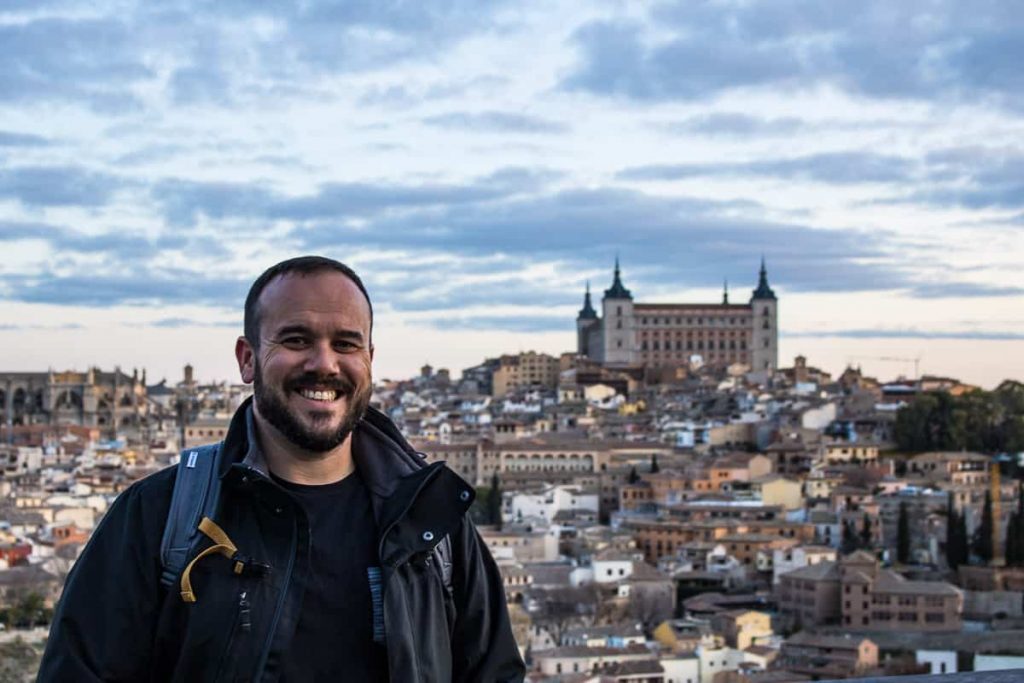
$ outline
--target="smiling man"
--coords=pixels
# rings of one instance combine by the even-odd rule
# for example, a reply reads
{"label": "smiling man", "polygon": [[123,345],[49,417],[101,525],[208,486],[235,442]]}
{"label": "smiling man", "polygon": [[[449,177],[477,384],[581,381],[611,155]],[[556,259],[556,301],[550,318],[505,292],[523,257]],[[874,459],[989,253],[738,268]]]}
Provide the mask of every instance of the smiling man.
{"label": "smiling man", "polygon": [[[183,455],[183,463],[134,484],[115,501],[69,576],[54,622],[40,673],[41,681],[220,681],[522,681],[525,670],[511,632],[500,575],[490,555],[465,514],[473,498],[472,488],[441,463],[426,466],[383,413],[370,408],[373,313],[364,285],[352,270],[337,261],[311,255],[275,264],[255,281],[246,300],[244,333],[234,349],[243,381],[254,383],[254,397],[239,408],[222,444]],[[200,498],[212,502],[209,515],[192,514],[180,490],[200,485],[189,478],[199,456],[211,458],[211,482]],[[160,546],[170,517],[199,525],[179,564],[168,567],[167,549]]]}

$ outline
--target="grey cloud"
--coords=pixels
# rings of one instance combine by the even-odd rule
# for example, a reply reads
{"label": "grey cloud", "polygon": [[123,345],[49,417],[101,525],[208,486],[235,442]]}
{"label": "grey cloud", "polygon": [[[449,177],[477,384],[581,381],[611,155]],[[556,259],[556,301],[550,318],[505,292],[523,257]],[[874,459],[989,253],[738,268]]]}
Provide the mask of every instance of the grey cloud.
{"label": "grey cloud", "polygon": [[[702,200],[655,197],[623,189],[571,190],[478,205],[435,208],[376,218],[355,238],[367,246],[401,245],[408,249],[461,254],[472,257],[505,254],[520,266],[535,262],[557,261],[569,272],[605,267],[617,251],[622,255],[628,277],[668,286],[706,286],[727,277],[731,283],[756,284],[756,255],[763,250],[770,262],[774,281],[796,290],[857,291],[887,289],[908,285],[907,276],[898,268],[861,262],[866,258],[884,259],[884,234],[853,231],[827,231],[799,225],[727,217],[722,214],[736,206]],[[292,237],[311,250],[354,239],[349,230],[293,230]],[[563,302],[577,304],[578,293],[568,293]]]}
{"label": "grey cloud", "polygon": [[714,136],[767,136],[792,134],[809,128],[810,124],[805,120],[794,117],[762,118],[734,112],[723,112],[694,117],[675,123],[664,124],[664,128],[672,132],[683,133],[693,133]]}
{"label": "grey cloud", "polygon": [[910,192],[899,198],[881,203],[900,203],[913,202],[945,207],[950,206],[960,206],[972,209],[1016,209],[1024,207],[1024,151],[1014,147],[1008,148],[991,147],[987,148],[955,148],[930,152],[924,159],[927,169],[928,184]]}
{"label": "grey cloud", "polygon": [[42,223],[34,222],[4,221],[0,221],[0,241],[11,241],[25,239],[45,239],[55,234],[58,229],[53,226]]}
{"label": "grey cloud", "polygon": [[107,174],[70,166],[20,166],[0,169],[0,198],[14,199],[31,206],[100,206],[106,204],[114,193],[126,184],[123,180]]}
{"label": "grey cloud", "polygon": [[95,273],[82,273],[64,276],[45,271],[34,275],[12,275],[0,276],[0,285],[6,293],[5,299],[22,302],[101,307],[116,305],[147,305],[173,303],[177,304],[218,305],[243,301],[249,282],[213,277],[205,273],[187,272],[164,269],[154,269],[148,272],[127,272],[115,274]]}
{"label": "grey cloud", "polygon": [[920,284],[912,288],[911,292],[915,296],[921,298],[965,298],[988,297],[1009,297],[1024,296],[1024,287],[1002,286],[987,285],[967,282],[959,282],[953,281],[948,282]]}
{"label": "grey cloud", "polygon": [[215,322],[199,321],[192,319],[176,317],[164,318],[148,323],[139,323],[138,326],[143,327],[152,327],[174,329],[197,327],[226,328],[235,328],[241,330],[243,324],[242,320],[224,321]]}
{"label": "grey cloud", "polygon": [[[288,2],[269,4],[238,2],[199,3],[192,0],[179,2],[122,3],[99,9],[91,18],[43,18],[0,25],[0,101],[75,101],[110,114],[143,106],[134,91],[141,85],[165,85],[169,100],[185,106],[197,102],[216,105],[237,102],[238,98],[297,92],[303,75],[379,69],[404,59],[421,58],[448,50],[464,37],[488,28],[493,11],[504,3],[461,0],[427,0],[415,3],[369,2]],[[240,33],[236,28],[258,20],[273,22],[276,30],[271,37],[250,31]],[[173,69],[165,84],[150,64],[169,63]]]}
{"label": "grey cloud", "polygon": [[418,323],[441,330],[501,331],[515,333],[565,332],[572,329],[573,322],[570,315],[564,318],[558,318],[535,316],[483,316],[463,317],[444,314],[433,320]]}
{"label": "grey cloud", "polygon": [[570,128],[566,124],[535,116],[498,111],[477,112],[479,113],[454,112],[427,117],[421,120],[427,125],[466,132],[516,133],[527,134],[554,134],[567,132]]}
{"label": "grey cloud", "polygon": [[758,176],[839,184],[900,182],[912,179],[917,163],[907,158],[866,152],[832,152],[766,161],[695,164],[651,165],[630,168],[617,173],[618,178],[628,180],[676,180],[694,177],[723,176]]}
{"label": "grey cloud", "polygon": [[73,20],[48,18],[21,23],[0,24],[0,43],[5,47],[0,53],[0,101],[67,99],[84,101],[99,110],[114,111],[136,106],[135,96],[129,91],[132,84],[152,77],[153,73],[142,63],[141,52],[133,44],[132,32],[123,21],[114,19]]}
{"label": "grey cloud", "polygon": [[698,99],[745,86],[809,89],[828,85],[876,98],[907,98],[973,102],[981,98],[1019,108],[1024,77],[1017,65],[1024,61],[1024,23],[1011,3],[990,0],[966,4],[948,0],[910,0],[895,5],[885,0],[824,5],[813,0],[778,0],[737,3],[696,3],[681,1],[657,4],[648,20],[660,32],[657,39],[640,23],[593,22],[574,34],[581,62],[562,84],[562,88],[646,100]]}
{"label": "grey cloud", "polygon": [[50,141],[46,138],[37,135],[24,133],[19,133],[7,131],[0,131],[0,147],[41,147],[50,145]]}
{"label": "grey cloud", "polygon": [[83,325],[76,323],[71,323],[56,325],[24,324],[6,324],[0,324],[0,331],[36,331],[43,330],[48,331],[71,330],[83,329]]}
{"label": "grey cloud", "polygon": [[874,339],[878,338],[897,339],[943,339],[1009,341],[1024,340],[1024,333],[1000,331],[970,330],[926,330],[904,329],[841,329],[799,332],[780,332],[781,336],[789,338],[819,338],[840,337],[862,339]]}
{"label": "grey cloud", "polygon": [[391,210],[462,205],[492,200],[526,189],[532,189],[543,177],[538,172],[522,169],[511,168],[498,171],[476,183],[462,185],[438,183],[404,184],[389,182],[325,183],[313,194],[302,196],[285,196],[262,184],[199,182],[180,180],[170,180],[159,183],[152,190],[152,197],[163,210],[168,221],[177,225],[192,225],[202,214],[214,219],[239,218],[305,221],[361,217]]}

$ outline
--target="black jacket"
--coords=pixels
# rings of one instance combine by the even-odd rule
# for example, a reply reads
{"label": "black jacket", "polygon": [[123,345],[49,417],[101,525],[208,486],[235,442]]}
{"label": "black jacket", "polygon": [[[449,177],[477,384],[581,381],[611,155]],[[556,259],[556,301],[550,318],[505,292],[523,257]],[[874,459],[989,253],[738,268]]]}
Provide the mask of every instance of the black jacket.
{"label": "black jacket", "polygon": [[[222,492],[215,520],[243,554],[270,567],[235,574],[232,561],[215,553],[196,563],[190,575],[197,602],[186,605],[175,588],[169,591],[161,585],[160,545],[177,468],[169,468],[133,484],[114,501],[69,576],[53,622],[38,681],[277,681],[300,614],[303,581],[296,580],[307,571],[309,532],[301,506],[246,458],[251,431],[246,403],[235,415],[223,446]],[[441,463],[425,465],[384,415],[371,409],[354,433],[353,457],[370,494],[380,538],[385,638],[391,682],[413,683],[523,681],[525,669],[512,634],[501,579],[494,561],[465,513],[473,498],[470,486]],[[451,539],[453,569],[450,593],[446,590],[432,548],[447,534]],[[330,634],[324,634],[324,647],[330,647]]]}

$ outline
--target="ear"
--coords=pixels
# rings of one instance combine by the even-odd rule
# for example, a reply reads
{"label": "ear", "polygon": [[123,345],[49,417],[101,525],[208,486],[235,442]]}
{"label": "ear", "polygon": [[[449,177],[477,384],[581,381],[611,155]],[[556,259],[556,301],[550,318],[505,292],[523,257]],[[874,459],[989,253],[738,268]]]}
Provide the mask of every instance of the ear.
{"label": "ear", "polygon": [[375,347],[371,344],[369,347],[369,355],[371,362],[373,361],[374,357],[374,355]]}
{"label": "ear", "polygon": [[244,336],[240,336],[236,341],[235,354],[239,366],[239,370],[242,381],[246,384],[253,382],[255,378],[255,352],[248,340]]}

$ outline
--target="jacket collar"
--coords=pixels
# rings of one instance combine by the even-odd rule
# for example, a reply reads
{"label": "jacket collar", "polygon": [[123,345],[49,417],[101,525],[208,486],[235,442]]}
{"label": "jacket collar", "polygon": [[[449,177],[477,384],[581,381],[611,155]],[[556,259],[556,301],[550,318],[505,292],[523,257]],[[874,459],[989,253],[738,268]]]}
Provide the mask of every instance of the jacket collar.
{"label": "jacket collar", "polygon": [[[395,566],[414,553],[428,551],[456,528],[475,498],[473,488],[441,462],[426,464],[422,456],[415,452],[391,421],[379,410],[370,407],[354,431],[352,449],[355,466],[369,491],[374,517],[381,535],[379,554],[383,562]],[[224,442],[221,477],[245,481],[244,472],[255,470],[269,480],[266,461],[257,436],[250,397],[241,405],[233,418]],[[268,480],[257,495],[288,496],[280,487]],[[409,522],[397,525],[399,519]]]}
{"label": "jacket collar", "polygon": [[[401,479],[423,468],[425,464],[423,457],[416,452],[386,415],[370,406],[352,434],[352,448],[354,463],[366,485],[375,496],[386,499],[394,493]],[[268,466],[256,432],[252,407],[253,397],[248,397],[236,412],[230,424],[224,443],[226,457],[221,460],[222,477],[233,464],[239,463],[245,467],[253,469],[265,476],[269,476]]]}

